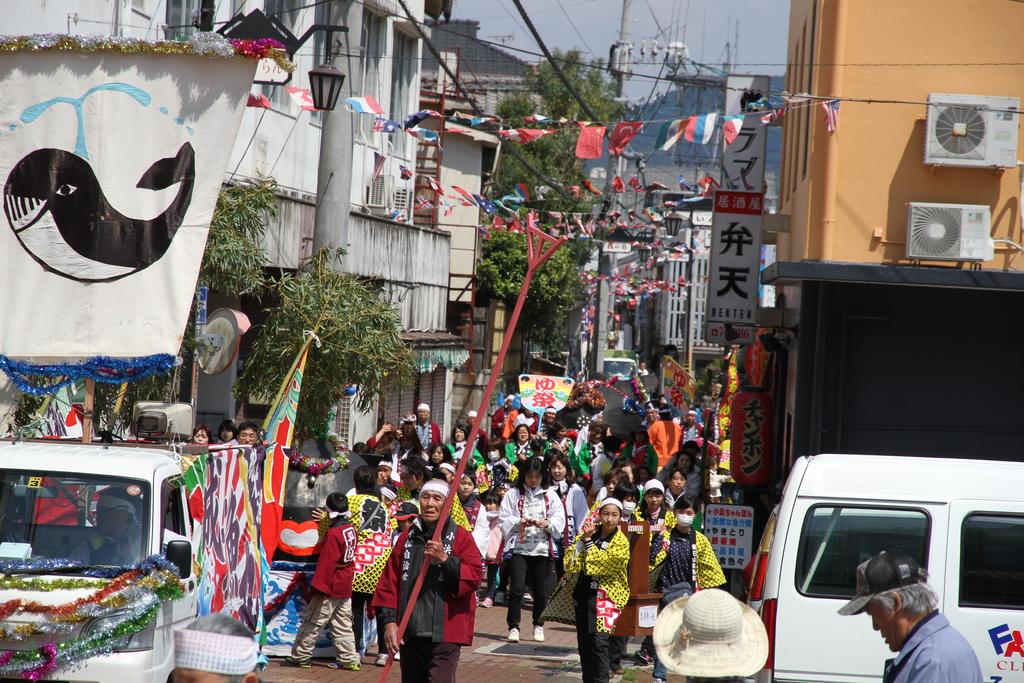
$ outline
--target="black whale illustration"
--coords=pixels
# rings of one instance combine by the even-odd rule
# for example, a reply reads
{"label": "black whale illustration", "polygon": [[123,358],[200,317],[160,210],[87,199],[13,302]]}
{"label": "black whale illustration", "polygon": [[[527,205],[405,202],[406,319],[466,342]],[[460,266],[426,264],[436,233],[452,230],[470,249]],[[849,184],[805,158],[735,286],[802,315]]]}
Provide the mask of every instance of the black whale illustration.
{"label": "black whale illustration", "polygon": [[194,149],[186,141],[175,156],[153,162],[135,186],[140,189],[161,190],[180,182],[177,194],[164,211],[150,219],[132,218],[121,213],[109,203],[89,162],[68,151],[49,148],[37,149],[20,160],[13,168],[4,187],[4,211],[12,229],[27,252],[45,268],[62,276],[81,281],[106,281],[115,280],[143,269],[160,259],[169,247],[191,202],[195,176]]}

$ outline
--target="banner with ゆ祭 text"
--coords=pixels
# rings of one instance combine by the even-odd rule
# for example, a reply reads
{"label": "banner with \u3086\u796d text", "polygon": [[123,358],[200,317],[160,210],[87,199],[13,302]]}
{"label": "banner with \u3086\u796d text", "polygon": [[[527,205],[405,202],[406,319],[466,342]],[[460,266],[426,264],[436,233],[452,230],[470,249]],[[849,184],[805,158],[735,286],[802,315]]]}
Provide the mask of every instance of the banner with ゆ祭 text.
{"label": "banner with \u3086\u796d text", "polygon": [[574,380],[567,377],[563,377],[540,375],[524,375],[519,375],[520,403],[532,411],[543,413],[546,409],[551,408],[557,411],[565,407],[571,393]]}
{"label": "banner with \u3086\u796d text", "polygon": [[662,361],[662,371],[663,393],[676,408],[685,410],[692,404],[695,388],[694,380],[690,374],[686,372],[685,368],[671,357],[666,355]]}
{"label": "banner with \u3086\u796d text", "polygon": [[189,314],[211,218],[255,70],[255,60],[174,54],[60,50],[27,50],[0,53],[0,182],[4,186],[0,225],[0,354],[10,357],[64,359],[104,356],[130,358],[178,352]]}

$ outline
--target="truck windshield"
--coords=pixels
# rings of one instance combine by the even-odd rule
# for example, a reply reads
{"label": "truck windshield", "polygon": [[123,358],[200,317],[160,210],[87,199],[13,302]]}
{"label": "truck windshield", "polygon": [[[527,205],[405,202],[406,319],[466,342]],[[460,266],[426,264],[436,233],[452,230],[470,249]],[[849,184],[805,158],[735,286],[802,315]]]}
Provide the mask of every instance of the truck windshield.
{"label": "truck windshield", "polygon": [[42,558],[51,559],[70,559],[87,564],[121,566],[132,564],[144,558],[147,539],[150,487],[146,481],[87,474],[0,470],[0,540],[3,544],[0,559]]}
{"label": "truck windshield", "polygon": [[605,359],[603,365],[605,374],[611,376],[613,375],[626,378],[631,377],[635,370],[635,364],[632,360],[626,359]]}

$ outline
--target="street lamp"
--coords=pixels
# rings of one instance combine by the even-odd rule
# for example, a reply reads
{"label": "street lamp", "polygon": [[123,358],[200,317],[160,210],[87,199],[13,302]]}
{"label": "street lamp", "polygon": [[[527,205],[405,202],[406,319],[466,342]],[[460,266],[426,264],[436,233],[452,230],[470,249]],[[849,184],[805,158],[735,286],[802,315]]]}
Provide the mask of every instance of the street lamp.
{"label": "street lamp", "polygon": [[324,63],[308,72],[310,93],[314,108],[320,111],[330,111],[334,109],[341,92],[345,77],[331,62],[329,57]]}
{"label": "street lamp", "polygon": [[686,219],[686,215],[681,212],[675,210],[665,216],[665,223],[666,235],[670,237],[674,237],[678,236]]}

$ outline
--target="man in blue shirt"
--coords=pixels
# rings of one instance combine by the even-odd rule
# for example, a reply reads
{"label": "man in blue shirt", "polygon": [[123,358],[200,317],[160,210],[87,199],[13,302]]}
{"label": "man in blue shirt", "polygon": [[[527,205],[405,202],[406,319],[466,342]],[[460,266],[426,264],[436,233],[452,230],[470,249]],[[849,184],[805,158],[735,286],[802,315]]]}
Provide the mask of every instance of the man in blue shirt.
{"label": "man in blue shirt", "polygon": [[967,641],[937,609],[938,597],[926,582],[927,574],[912,557],[904,553],[883,551],[857,567],[857,595],[839,610],[840,615],[851,615],[866,612],[871,616],[874,630],[879,631],[891,651],[898,653],[895,659],[886,660],[883,683],[981,683],[982,676],[977,658]]}

